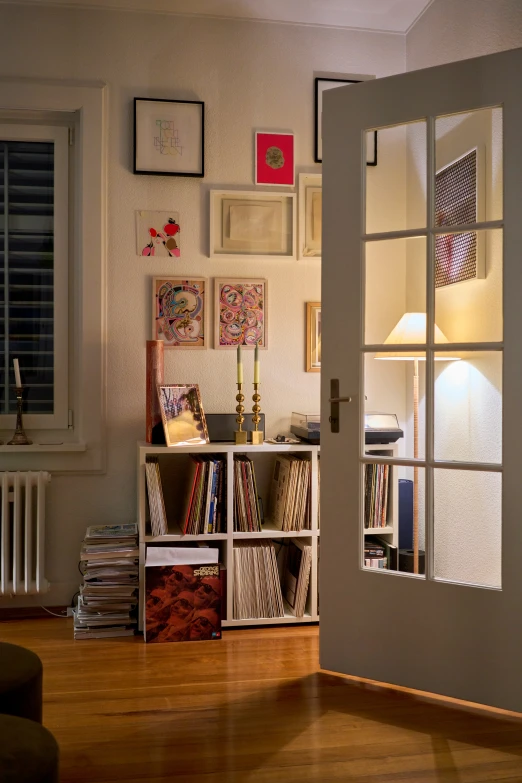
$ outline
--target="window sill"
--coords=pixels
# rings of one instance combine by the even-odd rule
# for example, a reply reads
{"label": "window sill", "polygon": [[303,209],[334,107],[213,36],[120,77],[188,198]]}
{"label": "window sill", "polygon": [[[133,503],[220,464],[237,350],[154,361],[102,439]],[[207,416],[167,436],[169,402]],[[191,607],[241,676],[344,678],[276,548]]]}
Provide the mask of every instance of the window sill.
{"label": "window sill", "polygon": [[49,444],[43,443],[34,443],[30,445],[0,445],[0,453],[45,453],[68,452],[84,452],[88,449],[86,443],[81,442],[71,443],[64,443]]}

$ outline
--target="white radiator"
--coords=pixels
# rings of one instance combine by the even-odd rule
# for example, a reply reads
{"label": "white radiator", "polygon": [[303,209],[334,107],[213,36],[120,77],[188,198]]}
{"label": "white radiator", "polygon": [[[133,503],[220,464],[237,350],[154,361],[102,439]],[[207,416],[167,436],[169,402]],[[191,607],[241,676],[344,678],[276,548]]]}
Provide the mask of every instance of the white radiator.
{"label": "white radiator", "polygon": [[45,521],[45,488],[51,477],[46,471],[37,472],[0,472],[0,597],[38,594],[48,591],[49,585],[44,576]]}

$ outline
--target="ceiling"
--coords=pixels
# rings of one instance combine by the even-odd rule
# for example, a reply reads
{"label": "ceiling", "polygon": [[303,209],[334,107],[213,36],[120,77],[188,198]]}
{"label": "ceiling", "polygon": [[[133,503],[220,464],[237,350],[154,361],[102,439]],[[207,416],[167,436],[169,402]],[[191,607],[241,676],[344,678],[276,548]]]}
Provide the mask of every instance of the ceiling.
{"label": "ceiling", "polygon": [[267,21],[368,30],[405,34],[434,0],[0,0],[0,3],[13,1],[17,4],[102,8],[159,13],[197,15],[226,18],[236,18]]}

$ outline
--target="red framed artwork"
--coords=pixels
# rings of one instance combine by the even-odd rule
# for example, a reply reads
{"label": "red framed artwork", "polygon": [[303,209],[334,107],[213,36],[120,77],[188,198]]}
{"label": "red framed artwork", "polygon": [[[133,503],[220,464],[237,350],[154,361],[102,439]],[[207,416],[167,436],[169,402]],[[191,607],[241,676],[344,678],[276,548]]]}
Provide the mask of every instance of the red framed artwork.
{"label": "red framed artwork", "polygon": [[294,166],[294,135],[290,133],[255,132],[255,185],[268,185],[294,187],[295,183]]}

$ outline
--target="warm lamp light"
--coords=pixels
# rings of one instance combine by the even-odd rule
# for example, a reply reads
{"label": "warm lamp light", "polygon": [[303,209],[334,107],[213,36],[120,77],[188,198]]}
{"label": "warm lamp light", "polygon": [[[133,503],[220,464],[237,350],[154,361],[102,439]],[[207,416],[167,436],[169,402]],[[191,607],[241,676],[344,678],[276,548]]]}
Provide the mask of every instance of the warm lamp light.
{"label": "warm lamp light", "polygon": [[[426,313],[405,313],[385,340],[383,345],[407,345],[426,344],[427,339]],[[419,392],[419,382],[418,361],[426,361],[426,351],[407,350],[402,351],[400,349],[396,351],[376,353],[375,358],[381,360],[414,361],[413,392],[414,422],[414,459],[418,459],[418,442]],[[419,506],[418,467],[414,466],[413,507],[413,539],[414,573],[418,575],[419,559],[418,532]],[[442,344],[450,342],[435,323],[434,328],[435,343]],[[442,351],[442,355],[433,357],[437,361],[455,361],[461,358]]]}

